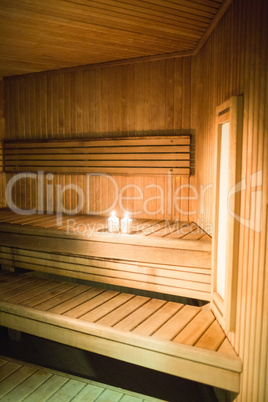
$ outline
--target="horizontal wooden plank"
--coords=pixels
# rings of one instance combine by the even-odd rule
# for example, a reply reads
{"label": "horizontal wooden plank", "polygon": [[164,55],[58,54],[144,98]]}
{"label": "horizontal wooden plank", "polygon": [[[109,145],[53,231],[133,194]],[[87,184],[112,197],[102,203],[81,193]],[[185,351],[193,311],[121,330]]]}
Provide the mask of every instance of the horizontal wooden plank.
{"label": "horizontal wooden plank", "polygon": [[[41,170],[46,173],[56,173],[69,174],[97,173],[101,173],[117,175],[123,175],[127,174],[138,175],[165,175],[170,174],[180,176],[190,176],[190,168],[149,168],[113,168],[113,171],[110,167],[104,168],[106,167],[94,168],[90,167],[86,168],[82,167],[43,167],[37,166],[35,167],[23,167],[23,172],[28,172],[39,171]],[[17,173],[21,172],[21,168],[13,167],[7,167],[5,170],[6,173]]]}
{"label": "horizontal wooden plank", "polygon": [[21,262],[22,263],[28,264],[33,267],[37,265],[41,266],[54,268],[59,274],[65,275],[68,270],[83,274],[85,277],[91,274],[91,278],[97,277],[96,281],[104,276],[116,279],[117,278],[119,283],[121,279],[128,279],[129,281],[148,282],[153,286],[154,284],[181,288],[201,291],[209,293],[210,291],[210,275],[195,274],[182,272],[177,272],[176,269],[167,271],[155,269],[155,272],[151,273],[152,269],[144,269],[141,265],[140,268],[133,272],[124,268],[127,264],[114,263],[114,269],[106,267],[109,265],[109,261],[103,263],[104,267],[102,267],[99,263],[97,267],[94,267],[94,263],[91,263],[91,258],[86,266],[84,265],[79,265],[71,262],[72,258],[70,258],[70,263],[61,263],[54,260],[45,260],[23,256],[0,253],[0,260],[8,260],[15,265]]}
{"label": "horizontal wooden plank", "polygon": [[197,280],[192,280],[191,276],[188,278],[186,274],[183,279],[170,279],[155,275],[143,275],[139,273],[133,274],[124,271],[90,267],[92,266],[85,267],[67,263],[60,265],[57,263],[41,261],[37,263],[30,260],[14,257],[13,260],[10,258],[5,258],[0,254],[0,259],[1,263],[14,265],[18,268],[28,269],[43,272],[54,273],[57,275],[82,279],[90,281],[129,287],[130,288],[136,288],[156,292],[187,297],[204,300],[210,300],[210,283],[204,283]]}
{"label": "horizontal wooden plank", "polygon": [[[143,291],[147,291],[161,293],[169,295],[185,297],[207,301],[209,301],[211,293],[210,290],[206,292],[195,289],[188,289],[184,287],[179,288],[174,286],[169,286],[147,282],[141,282],[135,281],[128,279],[124,279],[120,278],[119,281],[117,278],[88,273],[82,273],[78,271],[65,269],[66,270],[59,270],[58,268],[26,263],[20,262],[16,262],[16,266],[19,268],[28,269],[36,271],[50,274],[61,275],[72,278],[82,280],[93,281],[93,282],[130,288],[138,289]],[[6,264],[10,263],[10,261],[1,259],[1,263]]]}
{"label": "horizontal wooden plank", "polygon": [[89,140],[76,140],[70,141],[66,140],[54,141],[4,141],[4,148],[12,150],[16,148],[37,148],[41,145],[41,148],[73,148],[96,147],[104,146],[105,147],[140,146],[148,146],[181,145],[190,145],[190,136],[189,135],[185,136],[171,136],[143,137],[134,137],[110,139],[101,138]]}
{"label": "horizontal wooden plank", "polygon": [[54,264],[55,267],[63,268],[70,264],[70,270],[72,264],[79,270],[81,271],[89,269],[100,273],[109,271],[113,272],[113,276],[121,276],[121,271],[129,275],[133,274],[144,275],[145,278],[157,276],[164,278],[186,280],[209,284],[211,279],[211,273],[209,269],[200,269],[192,267],[174,266],[174,267],[163,264],[144,264],[132,263],[128,261],[121,261],[110,259],[85,258],[81,257],[60,255],[51,253],[34,252],[29,250],[25,250],[21,249],[0,247],[0,255],[2,259],[10,259],[14,258],[19,261],[50,266],[50,265]]}
{"label": "horizontal wooden plank", "polygon": [[5,161],[5,169],[7,170],[12,167],[18,169],[30,166],[34,168],[39,167],[41,168],[49,166],[52,169],[59,167],[63,167],[69,169],[75,167],[80,167],[109,168],[113,169],[117,167],[119,171],[122,168],[156,168],[177,169],[179,167],[190,167],[190,161],[184,160],[181,161],[177,160],[157,160],[157,158],[149,161],[145,160],[111,160],[107,157],[108,160],[92,160],[88,159],[83,161],[74,159],[70,160],[56,160],[52,158],[50,161],[44,160],[35,160]]}
{"label": "horizontal wooden plank", "polygon": [[130,147],[125,146],[111,147],[104,146],[92,147],[81,147],[63,148],[65,147],[57,148],[46,148],[41,145],[39,148],[19,148],[5,149],[4,155],[21,155],[28,154],[30,150],[32,154],[56,154],[54,153],[63,154],[104,154],[135,154],[140,154],[157,153],[161,154],[172,153],[190,153],[190,146],[188,145],[175,146],[169,145],[151,146],[147,146],[143,145]]}
{"label": "horizontal wooden plank", "polygon": [[15,152],[13,154],[5,153],[5,164],[9,163],[13,161],[21,161],[25,160],[29,161],[36,160],[40,161],[51,160],[81,160],[85,161],[90,160],[94,160],[98,161],[103,160],[179,160],[181,161],[190,159],[190,154],[186,152],[182,153],[132,153],[127,153],[121,154],[117,153],[101,154],[90,154],[90,157],[87,153],[81,154],[70,154],[68,153],[64,154],[59,152],[55,153],[44,154],[40,149],[40,154],[33,154],[31,149],[31,153],[27,153],[19,154]]}

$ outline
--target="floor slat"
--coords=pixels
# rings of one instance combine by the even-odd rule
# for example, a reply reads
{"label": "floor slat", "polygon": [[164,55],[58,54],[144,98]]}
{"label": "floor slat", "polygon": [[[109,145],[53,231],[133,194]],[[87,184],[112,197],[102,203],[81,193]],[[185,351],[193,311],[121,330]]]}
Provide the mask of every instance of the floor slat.
{"label": "floor slat", "polygon": [[0,381],[0,397],[2,402],[14,401],[37,402],[35,401],[66,402],[84,402],[102,401],[109,402],[113,401],[134,402],[161,402],[161,400],[156,398],[104,384],[94,381],[45,368],[31,364],[15,361],[13,359],[0,356],[0,361],[3,361],[3,368],[5,370]]}
{"label": "floor slat", "polygon": [[21,383],[33,374],[36,370],[35,368],[25,366],[21,366],[21,367],[6,378],[5,381],[2,381],[0,389],[0,398],[2,398],[14,388],[14,384],[19,384]]}
{"label": "floor slat", "polygon": [[54,394],[61,387],[68,381],[68,378],[55,375],[52,375],[49,379],[40,386],[30,395],[26,398],[24,402],[33,402],[45,400]]}
{"label": "floor slat", "polygon": [[[37,370],[29,377],[21,383],[21,386],[17,387],[15,387],[9,392],[1,399],[2,402],[9,401],[21,401],[28,397],[45,382],[51,377],[51,374],[44,371],[38,370]],[[14,382],[16,385],[16,378],[14,378]]]}
{"label": "floor slat", "polygon": [[103,392],[103,389],[99,387],[94,385],[88,384],[74,397],[72,401],[75,402],[94,402],[99,395]]}
{"label": "floor slat", "polygon": [[75,380],[71,379],[68,381],[47,400],[47,402],[65,402],[66,400],[70,400],[74,397],[85,387],[85,383]]}
{"label": "floor slat", "polygon": [[20,364],[12,362],[7,362],[6,364],[1,366],[0,371],[0,381],[1,381],[10,375],[14,372],[18,370],[21,366]]}

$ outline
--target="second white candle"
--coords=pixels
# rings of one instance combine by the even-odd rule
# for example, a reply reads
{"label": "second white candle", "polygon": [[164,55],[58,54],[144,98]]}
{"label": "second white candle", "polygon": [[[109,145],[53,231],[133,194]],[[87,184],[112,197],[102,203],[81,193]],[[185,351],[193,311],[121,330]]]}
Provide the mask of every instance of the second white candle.
{"label": "second white candle", "polygon": [[121,218],[121,232],[125,234],[127,234],[131,233],[132,221],[133,220],[126,215],[122,220]]}

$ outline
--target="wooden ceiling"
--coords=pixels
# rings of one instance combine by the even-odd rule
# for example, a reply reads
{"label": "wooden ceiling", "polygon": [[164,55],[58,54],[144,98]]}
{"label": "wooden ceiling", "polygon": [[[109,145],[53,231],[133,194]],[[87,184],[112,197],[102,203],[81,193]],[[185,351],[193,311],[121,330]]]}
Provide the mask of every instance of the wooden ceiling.
{"label": "wooden ceiling", "polygon": [[0,13],[0,76],[7,76],[76,66],[162,54],[187,53],[194,51],[206,36],[211,26],[228,1],[218,0],[91,0],[1,0]]}

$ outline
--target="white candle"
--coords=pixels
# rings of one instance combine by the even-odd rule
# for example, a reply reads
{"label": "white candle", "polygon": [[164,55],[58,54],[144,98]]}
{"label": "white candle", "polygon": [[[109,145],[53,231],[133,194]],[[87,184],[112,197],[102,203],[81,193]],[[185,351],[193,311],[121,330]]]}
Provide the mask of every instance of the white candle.
{"label": "white candle", "polygon": [[108,219],[108,231],[112,233],[117,232],[119,232],[119,218],[116,217],[114,212],[112,212],[112,214]]}
{"label": "white candle", "polygon": [[124,233],[131,233],[132,219],[130,218],[126,215],[122,220],[121,218],[121,232]]}

